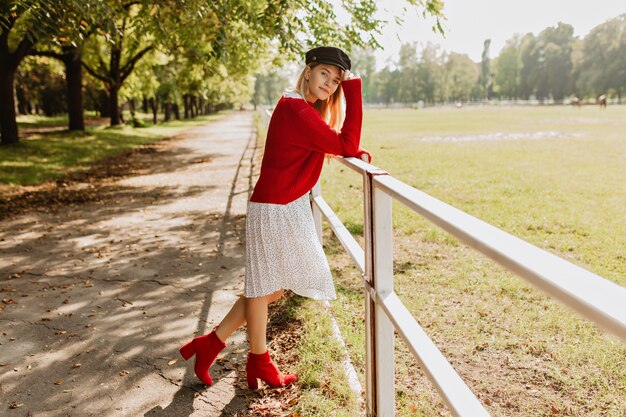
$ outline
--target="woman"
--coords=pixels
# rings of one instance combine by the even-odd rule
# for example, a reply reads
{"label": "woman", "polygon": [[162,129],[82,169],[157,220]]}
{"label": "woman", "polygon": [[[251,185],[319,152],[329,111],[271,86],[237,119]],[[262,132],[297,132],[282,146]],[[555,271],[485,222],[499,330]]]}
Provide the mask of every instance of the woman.
{"label": "woman", "polygon": [[[294,90],[286,93],[279,101],[273,113],[269,126],[260,176],[248,205],[248,214],[246,224],[246,266],[244,295],[236,302],[223,320],[210,334],[197,337],[179,349],[185,361],[195,354],[195,373],[202,382],[208,385],[213,383],[208,371],[218,353],[225,347],[225,341],[238,328],[246,322],[250,347],[246,369],[248,385],[253,389],[258,388],[258,378],[272,386],[285,386],[297,379],[296,375],[282,375],[270,358],[266,345],[266,332],[269,304],[279,299],[287,288],[300,295],[316,299],[332,299],[336,297],[330,269],[315,231],[308,194],[318,180],[327,154],[359,157],[369,161],[372,155],[359,147],[362,119],[361,81],[349,72],[351,65],[349,57],[342,50],[332,47],[318,47],[307,52],[305,57],[306,67],[302,70]],[[345,119],[343,123],[342,98],[344,94],[346,104]]]}

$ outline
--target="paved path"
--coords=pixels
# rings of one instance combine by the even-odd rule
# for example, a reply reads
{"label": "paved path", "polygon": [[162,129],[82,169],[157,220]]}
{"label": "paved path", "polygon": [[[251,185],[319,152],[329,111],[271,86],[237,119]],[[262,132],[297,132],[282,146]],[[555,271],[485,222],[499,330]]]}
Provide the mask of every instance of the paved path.
{"label": "paved path", "polygon": [[155,152],[139,153],[143,173],[101,186],[102,199],[94,203],[64,207],[56,212],[35,211],[4,221],[0,230],[0,299],[0,412],[2,416],[228,416],[246,411],[250,400],[241,366],[247,348],[243,331],[236,333],[212,374],[218,377],[213,387],[203,387],[193,374],[192,363],[185,363],[178,355],[177,348],[196,333],[206,333],[219,321],[242,290],[244,267],[244,214],[258,158],[252,112],[237,112],[157,146]]}

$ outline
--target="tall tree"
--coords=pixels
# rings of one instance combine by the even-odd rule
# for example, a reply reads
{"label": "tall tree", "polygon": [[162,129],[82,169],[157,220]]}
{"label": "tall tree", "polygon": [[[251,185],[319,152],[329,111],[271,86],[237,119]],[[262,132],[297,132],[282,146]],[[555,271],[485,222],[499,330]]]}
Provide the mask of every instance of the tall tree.
{"label": "tall tree", "polygon": [[520,49],[521,39],[520,35],[516,35],[507,41],[494,63],[494,81],[500,96],[510,99],[518,98],[520,95],[520,78],[522,63],[521,64]]}
{"label": "tall tree", "polygon": [[67,107],[68,113],[68,124],[69,130],[84,130],[83,97],[82,91],[83,83],[82,58],[85,40],[107,21],[110,15],[109,3],[99,0],[89,0],[73,1],[69,0],[57,2],[56,7],[58,17],[56,26],[49,30],[46,37],[40,40],[38,44],[30,54],[51,57],[57,59],[63,63],[65,70]]}
{"label": "tall tree", "polygon": [[441,58],[439,48],[435,45],[429,43],[422,49],[417,72],[417,82],[419,89],[419,94],[420,98],[429,103],[434,103],[441,95],[442,75],[441,70]]}
{"label": "tall tree", "polygon": [[376,71],[376,59],[372,48],[354,47],[350,54],[353,68],[357,70],[357,75],[361,78],[362,84],[363,100],[367,102],[371,102],[373,97],[373,83]]}
{"label": "tall tree", "polygon": [[556,27],[549,27],[543,30],[538,36],[539,40],[538,46],[543,49],[539,53],[542,60],[541,65],[542,71],[541,76],[540,89],[545,97],[549,96],[556,100],[561,100],[567,95],[571,93],[573,85],[573,68],[571,55],[574,41],[573,32],[575,31],[571,25],[559,22]]}
{"label": "tall tree", "polygon": [[595,27],[583,40],[582,57],[578,71],[580,75],[579,85],[583,86],[590,95],[612,94],[621,99],[626,93],[626,13],[617,17]]}
{"label": "tall tree", "polygon": [[419,64],[416,47],[414,43],[401,44],[397,66],[399,74],[398,81],[398,92],[397,101],[404,103],[412,103],[418,101],[419,91],[419,86],[417,82]]}
{"label": "tall tree", "polygon": [[478,66],[470,57],[465,54],[460,54],[452,52],[445,58],[445,62],[442,69],[444,84],[441,88],[443,92],[442,97],[445,101],[467,101],[471,99],[473,91],[478,82],[480,70]]}
{"label": "tall tree", "polygon": [[0,134],[0,145],[6,145],[17,144],[19,140],[14,95],[14,85],[16,72],[20,63],[30,52],[45,28],[49,25],[53,25],[48,17],[55,12],[47,7],[46,2],[33,1],[3,0],[0,4]]}
{"label": "tall tree", "polygon": [[536,94],[540,73],[540,65],[536,37],[531,33],[527,33],[522,39],[520,45],[520,59],[521,63],[520,78],[520,93],[522,98],[527,99]]}
{"label": "tall tree", "polygon": [[143,19],[149,11],[143,8],[147,6],[135,2],[127,2],[119,5],[113,9],[114,17],[111,21],[106,22],[99,35],[88,41],[92,56],[86,57],[83,61],[83,65],[90,74],[101,81],[105,86],[108,94],[110,113],[110,125],[114,126],[120,124],[119,92],[124,82],[132,72],[138,61],[155,47],[152,41],[149,27]]}
{"label": "tall tree", "polygon": [[483,51],[481,57],[480,78],[479,82],[482,88],[484,93],[484,97],[488,100],[490,99],[492,84],[491,70],[489,53],[491,41],[491,39],[486,39],[484,42]]}

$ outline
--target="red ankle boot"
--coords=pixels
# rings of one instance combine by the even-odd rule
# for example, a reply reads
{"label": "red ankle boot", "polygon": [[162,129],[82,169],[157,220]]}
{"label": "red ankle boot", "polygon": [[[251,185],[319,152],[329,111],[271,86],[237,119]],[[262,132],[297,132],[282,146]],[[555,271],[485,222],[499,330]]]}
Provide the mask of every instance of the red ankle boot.
{"label": "red ankle boot", "polygon": [[257,378],[262,380],[270,386],[275,387],[287,386],[297,379],[297,375],[293,374],[284,375],[280,373],[276,366],[272,361],[268,352],[261,354],[254,354],[250,351],[248,355],[248,360],[246,368],[247,379],[248,385],[250,389],[258,389],[258,383]]}
{"label": "red ankle boot", "polygon": [[189,360],[195,353],[196,357],[194,367],[195,375],[206,385],[211,385],[213,381],[209,373],[209,369],[219,352],[226,346],[217,336],[215,330],[208,334],[197,337],[179,349],[180,353],[185,360]]}

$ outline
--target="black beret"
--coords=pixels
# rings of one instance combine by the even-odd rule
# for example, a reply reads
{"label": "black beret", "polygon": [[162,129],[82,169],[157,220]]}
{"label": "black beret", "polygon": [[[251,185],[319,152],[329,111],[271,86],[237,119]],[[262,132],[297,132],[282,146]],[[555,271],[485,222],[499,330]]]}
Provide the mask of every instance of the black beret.
{"label": "black beret", "polygon": [[306,65],[314,62],[330,64],[337,66],[344,70],[350,70],[351,66],[351,61],[347,54],[339,48],[326,46],[324,47],[318,47],[310,50],[306,53],[305,58]]}

